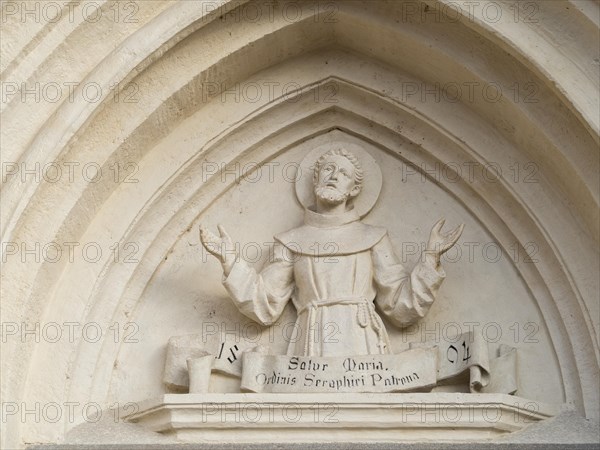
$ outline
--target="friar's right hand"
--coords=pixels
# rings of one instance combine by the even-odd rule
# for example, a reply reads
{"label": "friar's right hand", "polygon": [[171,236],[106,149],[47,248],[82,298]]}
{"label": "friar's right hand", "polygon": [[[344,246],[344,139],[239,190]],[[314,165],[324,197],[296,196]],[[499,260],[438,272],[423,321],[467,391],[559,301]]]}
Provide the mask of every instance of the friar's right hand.
{"label": "friar's right hand", "polygon": [[228,275],[238,255],[237,255],[235,247],[229,235],[221,225],[218,226],[219,237],[205,228],[200,227],[200,240],[207,251],[219,259],[223,266],[226,277]]}

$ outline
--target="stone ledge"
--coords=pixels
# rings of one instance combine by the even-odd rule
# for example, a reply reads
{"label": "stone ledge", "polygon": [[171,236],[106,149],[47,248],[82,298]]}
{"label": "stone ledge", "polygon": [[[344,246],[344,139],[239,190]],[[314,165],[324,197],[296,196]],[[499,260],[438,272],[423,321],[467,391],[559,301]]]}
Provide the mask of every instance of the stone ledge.
{"label": "stone ledge", "polygon": [[176,450],[266,450],[270,449],[277,450],[385,450],[390,449],[413,450],[559,450],[563,449],[574,450],[598,450],[598,444],[559,444],[487,443],[431,443],[427,444],[409,443],[399,443],[395,444],[385,443],[356,443],[343,442],[326,444],[316,443],[290,444],[273,443],[269,444],[172,444],[154,444],[142,445],[132,444],[128,445],[116,444],[84,445],[42,445],[28,446],[27,450]]}
{"label": "stone ledge", "polygon": [[523,429],[530,424],[552,417],[558,413],[557,407],[509,395],[497,394],[418,393],[408,394],[304,394],[300,396],[292,394],[169,394],[141,403],[139,412],[125,416],[125,420],[137,423],[153,431],[174,436],[178,441],[198,443],[266,443],[280,441],[285,435],[285,443],[334,442],[346,441],[355,443],[382,442],[461,442],[494,438]]}

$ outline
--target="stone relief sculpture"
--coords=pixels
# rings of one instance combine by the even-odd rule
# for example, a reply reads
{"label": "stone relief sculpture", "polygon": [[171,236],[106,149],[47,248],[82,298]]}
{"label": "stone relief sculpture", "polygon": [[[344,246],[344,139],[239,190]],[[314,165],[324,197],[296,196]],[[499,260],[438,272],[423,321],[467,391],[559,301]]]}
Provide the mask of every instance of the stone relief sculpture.
{"label": "stone relief sculpture", "polygon": [[[455,245],[463,232],[464,225],[443,233],[444,219],[439,220],[432,228],[424,255],[409,273],[395,253],[386,229],[361,222],[375,204],[382,189],[382,173],[374,158],[356,144],[337,143],[314,149],[301,163],[296,181],[296,194],[305,211],[304,225],[276,235],[272,258],[260,272],[252,268],[236,252],[236,244],[221,225],[217,235],[201,227],[200,238],[205,249],[219,260],[223,269],[223,285],[241,313],[264,326],[270,326],[278,320],[289,302],[294,304],[297,314],[293,339],[289,340],[286,355],[270,355],[268,349],[258,346],[243,349],[234,345],[228,358],[221,357],[226,344],[222,341],[217,355],[194,336],[172,337],[169,343],[163,381],[170,388],[192,392],[207,392],[210,374],[214,370],[241,378],[240,390],[255,392],[406,392],[434,387],[468,375],[470,392],[493,392],[514,393],[516,389],[516,353],[514,349],[501,347],[495,359],[489,359],[487,343],[470,333],[458,336],[456,341],[411,343],[409,349],[396,354],[391,346],[382,316],[399,328],[407,327],[425,317],[434,301],[446,274],[440,264],[441,256]],[[490,371],[500,374],[491,381]]]}
{"label": "stone relief sculpture", "polygon": [[[328,410],[334,403],[342,416],[333,426],[340,431],[364,426],[356,421],[357,406],[373,430],[382,430],[386,438],[397,439],[389,430],[411,430],[418,439],[424,426],[448,439],[457,425],[454,421],[443,426],[421,413],[436,408],[452,410],[473,436],[499,429],[520,429],[523,413],[519,410],[490,425],[487,414],[488,408],[503,408],[509,401],[506,395],[517,392],[516,349],[501,345],[492,357],[484,339],[470,330],[449,341],[410,342],[409,348],[396,353],[391,346],[383,317],[397,327],[406,327],[425,317],[435,300],[445,275],[439,260],[459,240],[465,225],[443,233],[444,219],[433,225],[423,258],[409,273],[396,255],[386,229],[361,222],[377,201],[382,188],[382,173],[372,156],[355,144],[339,143],[313,149],[300,164],[295,191],[305,210],[303,225],[275,236],[273,256],[259,272],[244,261],[236,251],[236,244],[221,225],[217,235],[201,227],[200,239],[205,249],[219,260],[223,269],[222,284],[241,313],[266,327],[276,323],[291,300],[297,312],[294,338],[289,340],[286,354],[275,354],[260,345],[227,342],[227,335],[208,344],[203,335],[173,336],[169,341],[163,381],[169,391],[186,392],[191,395],[166,394],[130,420],[147,421],[154,430],[174,432],[183,440],[221,439],[223,430],[241,437],[249,426],[272,430],[306,425],[290,421],[285,411],[300,405],[300,412]],[[228,418],[239,405],[257,412],[250,423],[239,428],[239,420]],[[228,392],[212,392],[211,386],[212,372],[227,374]],[[408,418],[403,415],[407,406],[419,414]],[[542,419],[552,413],[547,407],[538,417]],[[386,393],[411,393],[406,396],[390,396]]]}
{"label": "stone relief sculpture", "polygon": [[[143,405],[142,410],[127,417],[128,421],[141,423],[158,432],[173,434],[185,442],[220,442],[225,438],[234,442],[271,442],[274,433],[307,433],[327,442],[335,436],[359,431],[386,441],[418,441],[432,436],[444,440],[486,439],[493,435],[522,429],[528,423],[545,419],[557,413],[553,407],[506,394],[518,393],[517,350],[501,343],[492,353],[481,333],[459,331],[457,336],[409,341],[400,351],[391,346],[384,321],[402,329],[426,317],[446,276],[439,259],[458,242],[465,225],[443,232],[443,218],[432,227],[424,255],[410,273],[406,270],[395,253],[386,229],[361,222],[374,206],[382,190],[382,174],[373,157],[359,146],[344,142],[315,148],[300,164],[295,186],[297,198],[304,208],[304,225],[276,235],[272,257],[261,270],[255,270],[236,253],[237,245],[220,224],[216,234],[201,226],[200,239],[203,247],[223,265],[222,284],[241,313],[264,326],[276,325],[290,301],[296,309],[295,335],[288,342],[286,354],[240,339],[227,322],[225,332],[210,334],[211,340],[204,333],[170,337],[168,344],[163,379],[168,393]],[[442,421],[434,412],[449,413]]]}
{"label": "stone relief sculpture", "polygon": [[[373,206],[381,189],[381,172],[372,157],[358,147],[351,152],[346,144],[336,146],[322,154],[308,156],[307,161],[313,168],[304,178],[300,177],[297,184],[297,193],[305,208],[305,225],[275,236],[274,259],[259,274],[235,253],[235,245],[223,227],[219,226],[218,236],[205,229],[201,229],[201,240],[206,249],[222,262],[224,275],[223,284],[241,313],[264,325],[271,325],[280,317],[288,301],[292,301],[297,311],[296,331],[301,335],[289,344],[287,355],[312,356],[347,356],[391,353],[389,339],[380,314],[399,327],[405,327],[424,317],[434,301],[445,274],[440,264],[440,256],[454,245],[462,234],[464,224],[447,233],[441,232],[445,220],[438,221],[432,229],[424,259],[409,273],[400,263],[394,251],[386,229],[365,224],[360,220]],[[314,192],[315,205],[309,203]]]}

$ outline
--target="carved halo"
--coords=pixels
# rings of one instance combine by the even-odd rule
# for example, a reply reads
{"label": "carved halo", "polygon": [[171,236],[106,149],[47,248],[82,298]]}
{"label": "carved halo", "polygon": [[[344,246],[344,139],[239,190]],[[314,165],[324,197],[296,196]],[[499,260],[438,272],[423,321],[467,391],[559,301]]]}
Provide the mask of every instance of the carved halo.
{"label": "carved halo", "polygon": [[382,175],[380,167],[372,156],[360,146],[356,144],[344,142],[337,142],[337,143],[322,145],[312,150],[303,160],[300,164],[298,175],[296,182],[296,194],[299,201],[306,209],[312,209],[315,204],[315,200],[313,180],[314,168],[316,162],[320,156],[329,151],[338,148],[343,148],[351,152],[357,157],[364,172],[362,191],[353,201],[354,208],[361,218],[365,216],[372,210],[378,199],[382,186]]}

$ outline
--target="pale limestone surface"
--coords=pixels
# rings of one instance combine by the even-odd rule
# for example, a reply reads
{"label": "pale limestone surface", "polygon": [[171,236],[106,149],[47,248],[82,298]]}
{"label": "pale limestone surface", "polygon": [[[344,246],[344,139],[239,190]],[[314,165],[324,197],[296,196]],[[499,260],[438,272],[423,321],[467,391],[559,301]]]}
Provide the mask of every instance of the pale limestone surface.
{"label": "pale limestone surface", "polygon": [[393,353],[382,317],[403,328],[410,326],[427,314],[445,277],[440,258],[455,245],[463,231],[464,225],[445,233],[441,232],[445,219],[440,219],[432,229],[426,247],[420,255],[420,262],[410,273],[401,263],[393,248],[386,229],[365,224],[361,220],[377,202],[382,185],[381,172],[372,156],[360,147],[346,142],[332,143],[325,148],[317,148],[307,155],[297,169],[295,185],[298,200],[304,207],[304,225],[274,236],[273,254],[260,272],[250,267],[243,258],[240,243],[234,241],[221,225],[218,236],[204,228],[199,231],[203,247],[220,261],[223,267],[223,284],[240,312],[264,326],[273,325],[281,316],[287,304],[292,302],[298,316],[294,328],[295,340],[290,342],[287,354],[294,356],[335,356],[378,355]]}
{"label": "pale limestone surface", "polygon": [[[432,229],[419,263],[411,272],[405,269],[393,249],[386,229],[365,224],[360,220],[377,204],[382,184],[381,171],[372,156],[361,147],[347,142],[332,142],[325,147],[312,150],[297,167],[295,188],[298,200],[304,208],[304,225],[276,235],[272,256],[260,271],[253,269],[243,258],[240,246],[220,224],[217,235],[205,228],[199,229],[202,246],[222,264],[223,284],[237,308],[242,314],[264,326],[271,326],[280,318],[286,305],[291,302],[297,314],[286,356],[270,354],[268,348],[260,346],[244,352],[238,363],[238,371],[226,373],[241,376],[241,392],[276,393],[346,393],[422,391],[469,371],[469,385],[472,392],[514,393],[518,388],[516,369],[516,349],[510,349],[495,361],[492,375],[487,342],[473,332],[458,334],[455,344],[425,343],[400,353],[393,352],[382,316],[400,328],[406,328],[426,316],[445,277],[440,258],[457,244],[465,225],[443,233],[444,219],[439,220]],[[187,359],[190,394],[208,392],[213,362],[222,360],[216,352],[202,352]],[[169,386],[181,352],[173,342],[184,337],[170,339],[163,381]],[[196,345],[189,353],[204,347]]]}
{"label": "pale limestone surface", "polygon": [[[518,348],[519,397],[554,405],[566,404],[571,414],[539,424],[541,432],[511,435],[512,442],[598,442],[599,397],[598,342],[600,308],[598,270],[598,143],[599,17],[597,1],[532,1],[533,9],[515,9],[511,3],[424,1],[418,13],[411,13],[414,2],[338,1],[320,16],[317,2],[298,2],[299,15],[282,0],[269,15],[269,6],[261,3],[261,19],[249,20],[244,1],[139,1],[136,11],[111,2],[97,2],[103,13],[101,20],[84,20],[85,0],[54,22],[8,9],[22,2],[2,2],[0,71],[3,79],[2,120],[2,369],[1,392],[3,405],[16,408],[2,424],[2,448],[19,448],[28,443],[60,443],[80,424],[87,430],[76,439],[117,443],[120,437],[106,413],[101,427],[82,418],[81,407],[98,404],[101,409],[158,397],[166,392],[161,381],[169,336],[219,332],[222,323],[243,333],[240,347],[264,343],[285,354],[284,324],[296,321],[292,307],[285,310],[273,333],[245,322],[220,285],[220,266],[202,255],[196,231],[200,224],[214,228],[222,222],[240,242],[268,243],[275,234],[302,224],[302,206],[280,200],[293,198],[293,188],[280,171],[286,163],[297,163],[314,147],[347,138],[364,146],[380,164],[386,184],[368,223],[388,228],[393,246],[413,268],[435,212],[453,224],[466,222],[461,258],[442,262],[449,276],[420,328],[390,332],[390,345],[398,349],[457,330],[447,324],[487,326],[491,352],[506,344]],[[275,175],[237,180],[216,170],[234,163],[277,163]],[[218,374],[210,380],[214,392],[239,392],[239,380]],[[161,437],[129,424],[122,440],[157,442]],[[91,183],[81,167],[90,162],[101,166],[103,176]],[[89,242],[103,250],[98,258],[80,252]],[[82,83],[93,83],[89,96],[100,86],[100,99],[84,97]],[[492,163],[502,171],[499,178],[478,170]],[[41,170],[48,164],[59,164],[63,176]],[[55,241],[64,250],[60,259],[46,246]],[[51,83],[60,83],[64,96],[54,100]],[[80,243],[71,260],[66,243]],[[253,264],[259,269],[267,258],[264,252]],[[496,244],[504,257],[492,263]],[[75,416],[69,418],[67,405],[77,404]],[[70,98],[68,83],[80,84]],[[55,404],[62,416],[48,415]],[[56,329],[56,323],[64,337],[54,340]],[[461,87],[461,99],[449,94]],[[34,333],[21,337],[25,325]],[[97,342],[92,331],[103,330]]]}
{"label": "pale limestone surface", "polygon": [[558,411],[551,406],[538,403],[535,409],[526,407],[527,401],[518,397],[495,394],[457,394],[453,393],[423,394],[305,394],[300,396],[296,394],[212,394],[168,395],[142,404],[140,412],[126,417],[155,431],[176,436],[181,442],[212,443],[260,442],[272,443],[276,434],[283,443],[310,442],[338,442],[342,439],[347,442],[453,442],[485,441],[522,430],[531,424],[553,417]]}

